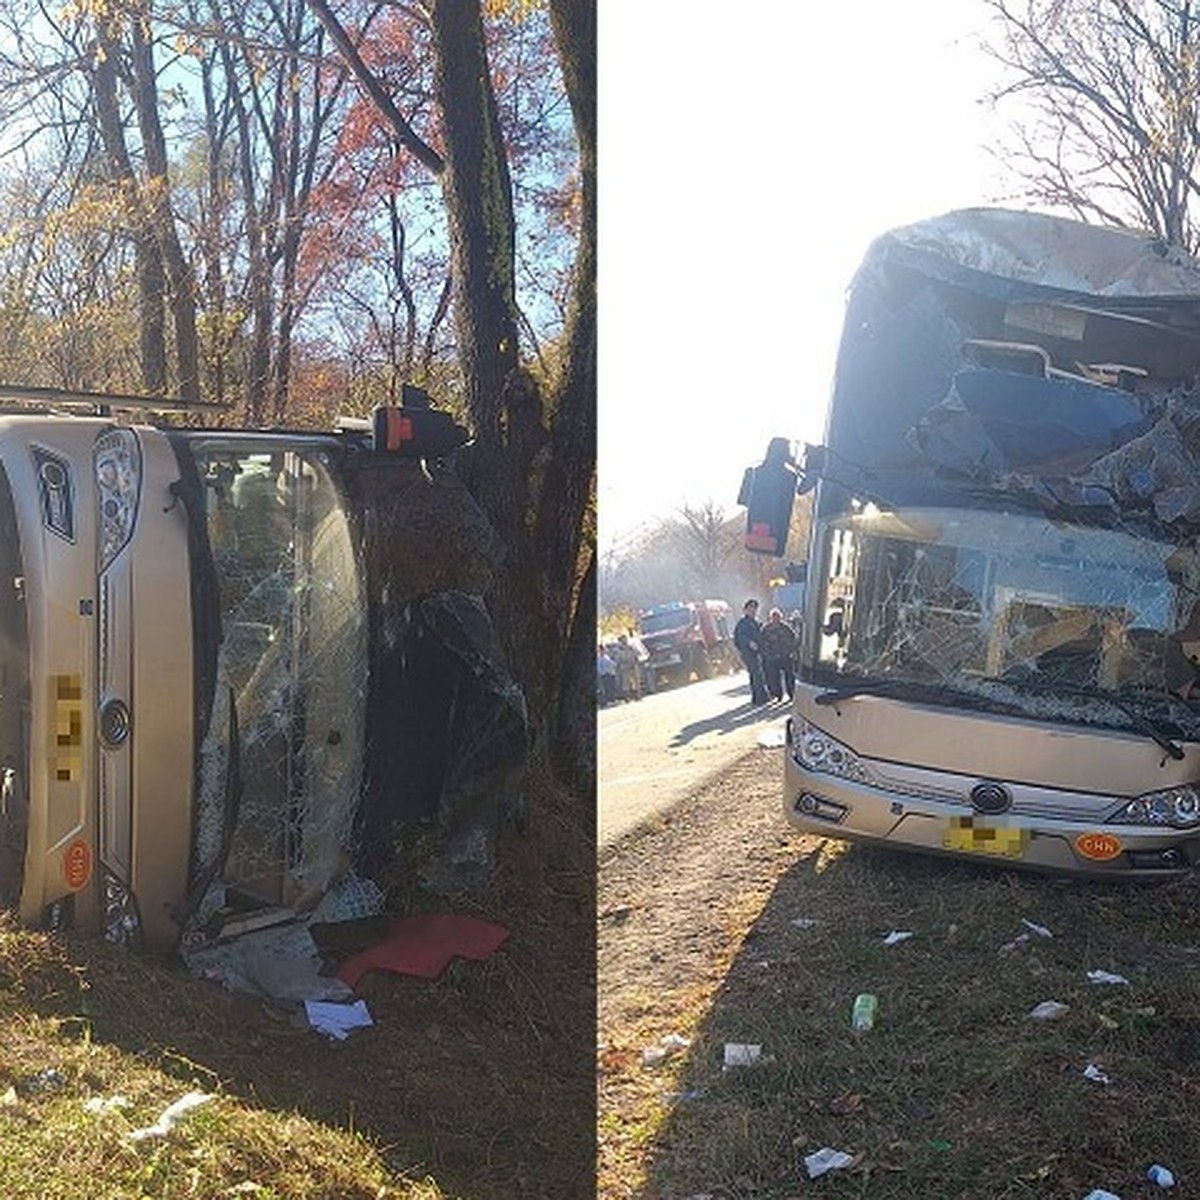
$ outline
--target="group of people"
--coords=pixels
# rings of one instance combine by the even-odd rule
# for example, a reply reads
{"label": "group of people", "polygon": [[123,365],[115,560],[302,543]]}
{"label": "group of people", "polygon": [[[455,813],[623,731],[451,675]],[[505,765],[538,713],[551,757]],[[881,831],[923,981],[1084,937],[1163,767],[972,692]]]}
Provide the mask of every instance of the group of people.
{"label": "group of people", "polygon": [[610,646],[601,643],[598,648],[597,663],[599,702],[602,706],[619,701],[640,699],[644,693],[643,680],[644,664],[649,658],[647,650],[637,635],[631,632],[620,635],[616,643]]}
{"label": "group of people", "polygon": [[759,602],[750,598],[743,606],[743,615],[734,627],[734,643],[749,674],[752,704],[758,706],[793,698],[795,682],[795,669],[798,640],[796,629],[785,620],[780,608],[771,608],[765,625],[758,620]]}

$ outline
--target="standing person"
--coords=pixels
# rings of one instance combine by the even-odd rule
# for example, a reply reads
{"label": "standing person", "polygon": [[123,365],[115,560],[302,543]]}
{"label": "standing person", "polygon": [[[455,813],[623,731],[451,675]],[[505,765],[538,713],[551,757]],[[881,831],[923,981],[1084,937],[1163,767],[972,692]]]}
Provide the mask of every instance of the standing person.
{"label": "standing person", "polygon": [[627,634],[621,634],[613,651],[613,655],[616,665],[621,697],[626,700],[641,699],[640,672],[640,665],[636,651],[630,644]]}
{"label": "standing person", "polygon": [[794,660],[797,644],[796,632],[783,618],[781,610],[777,607],[770,610],[767,624],[762,628],[761,641],[767,689],[775,701],[781,701],[785,693],[789,701],[793,698],[795,677]]}
{"label": "standing person", "polygon": [[598,647],[597,662],[598,682],[600,705],[604,706],[613,702],[618,698],[618,677],[616,664],[602,643]]}
{"label": "standing person", "polygon": [[641,638],[634,629],[628,629],[627,634],[629,644],[636,654],[638,662],[638,686],[640,695],[646,695],[653,691],[652,682],[649,667],[649,652]]}
{"label": "standing person", "polygon": [[750,598],[744,604],[742,617],[736,624],[734,630],[734,643],[749,673],[752,705],[767,704],[768,696],[763,670],[761,636],[762,628],[757,619],[758,601]]}

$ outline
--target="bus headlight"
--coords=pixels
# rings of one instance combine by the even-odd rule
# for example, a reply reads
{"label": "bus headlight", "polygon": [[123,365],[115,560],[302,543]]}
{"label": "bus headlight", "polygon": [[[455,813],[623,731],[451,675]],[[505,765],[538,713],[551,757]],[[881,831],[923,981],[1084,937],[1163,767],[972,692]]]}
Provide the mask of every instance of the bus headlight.
{"label": "bus headlight", "polygon": [[140,451],[136,437],[129,429],[114,429],[100,436],[94,445],[93,458],[99,505],[98,546],[98,569],[103,572],[130,539],[137,514],[141,477]]}
{"label": "bus headlight", "polygon": [[1200,788],[1193,785],[1184,785],[1142,795],[1128,802],[1115,814],[1110,823],[1191,828],[1200,825]]}
{"label": "bus headlight", "polygon": [[868,781],[869,771],[855,753],[843,744],[802,719],[796,722],[793,753],[797,761],[809,770],[862,781]]}

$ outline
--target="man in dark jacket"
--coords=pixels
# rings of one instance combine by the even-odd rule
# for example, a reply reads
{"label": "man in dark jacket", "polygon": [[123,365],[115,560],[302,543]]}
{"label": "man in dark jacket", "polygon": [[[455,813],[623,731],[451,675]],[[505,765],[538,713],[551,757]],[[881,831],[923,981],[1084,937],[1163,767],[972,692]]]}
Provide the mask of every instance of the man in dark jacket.
{"label": "man in dark jacket", "polygon": [[757,705],[767,704],[768,696],[763,665],[761,636],[762,628],[757,619],[758,601],[749,598],[744,604],[743,615],[734,627],[734,643],[749,673],[752,704]]}
{"label": "man in dark jacket", "polygon": [[782,700],[785,694],[789,701],[793,699],[795,674],[794,665],[797,643],[797,638],[792,626],[785,622],[780,608],[772,608],[769,613],[768,620],[761,630],[761,642],[764,670],[767,688],[773,700],[777,702]]}

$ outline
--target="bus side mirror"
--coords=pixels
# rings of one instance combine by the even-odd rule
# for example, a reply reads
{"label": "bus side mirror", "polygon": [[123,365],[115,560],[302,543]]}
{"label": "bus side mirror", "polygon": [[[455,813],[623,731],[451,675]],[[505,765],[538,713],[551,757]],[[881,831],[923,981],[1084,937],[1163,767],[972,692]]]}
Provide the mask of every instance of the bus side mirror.
{"label": "bus side mirror", "polygon": [[744,541],[745,548],[753,552],[782,556],[785,550],[797,486],[797,470],[787,439],[773,438],[762,463],[745,471],[737,502],[748,510]]}

